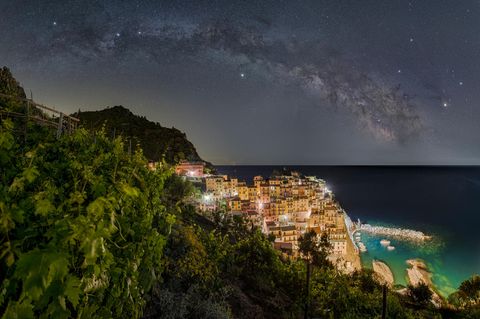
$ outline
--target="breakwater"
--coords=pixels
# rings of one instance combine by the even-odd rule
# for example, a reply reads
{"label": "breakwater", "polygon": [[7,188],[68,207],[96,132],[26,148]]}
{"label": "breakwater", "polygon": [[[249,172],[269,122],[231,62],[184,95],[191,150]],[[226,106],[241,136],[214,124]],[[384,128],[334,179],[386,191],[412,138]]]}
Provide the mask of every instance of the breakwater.
{"label": "breakwater", "polygon": [[409,240],[422,241],[431,239],[431,236],[429,236],[420,231],[413,230],[409,229],[379,226],[373,226],[369,224],[364,224],[358,223],[356,229],[357,231],[361,231],[373,234],[390,236]]}

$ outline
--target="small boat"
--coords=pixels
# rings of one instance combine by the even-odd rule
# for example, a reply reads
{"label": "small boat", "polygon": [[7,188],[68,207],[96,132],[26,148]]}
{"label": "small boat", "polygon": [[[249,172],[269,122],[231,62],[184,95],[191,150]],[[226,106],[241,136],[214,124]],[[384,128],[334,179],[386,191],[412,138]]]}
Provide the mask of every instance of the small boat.
{"label": "small boat", "polygon": [[380,241],[380,244],[383,246],[389,246],[391,242],[389,240],[383,239]]}
{"label": "small boat", "polygon": [[390,251],[391,251],[395,249],[395,247],[390,245],[386,248]]}
{"label": "small boat", "polygon": [[360,251],[362,252],[366,252],[367,250],[366,246],[361,242],[359,242],[358,245]]}

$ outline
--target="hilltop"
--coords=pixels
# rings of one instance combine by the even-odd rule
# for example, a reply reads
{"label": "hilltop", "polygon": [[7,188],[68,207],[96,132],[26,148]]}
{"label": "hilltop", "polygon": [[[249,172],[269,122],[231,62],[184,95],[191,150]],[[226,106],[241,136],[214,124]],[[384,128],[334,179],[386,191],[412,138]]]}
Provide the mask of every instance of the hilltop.
{"label": "hilltop", "polygon": [[116,106],[97,111],[78,111],[72,115],[81,119],[81,126],[89,130],[99,130],[105,125],[106,131],[110,134],[122,135],[127,138],[133,138],[133,147],[138,142],[148,160],[155,161],[161,160],[163,155],[168,163],[172,164],[181,160],[194,161],[203,161],[193,144],[187,139],[186,134],[175,128],[167,128],[162,126],[157,122],[148,121],[144,116],[135,115],[128,109],[122,106]]}
{"label": "hilltop", "polygon": [[[147,159],[151,161],[159,161],[163,159],[170,164],[174,164],[182,160],[193,161],[204,161],[199,155],[195,147],[187,138],[185,133],[173,127],[171,128],[164,127],[157,122],[148,121],[145,117],[134,114],[128,109],[122,106],[114,106],[103,110],[83,112],[80,110],[72,115],[81,119],[81,126],[90,131],[96,131],[105,127],[106,133],[112,135],[121,135],[127,140],[131,140],[133,149],[139,145]],[[15,78],[6,66],[0,69],[0,93],[20,99],[25,99],[26,95],[24,90],[20,84]],[[25,112],[25,106],[23,101],[9,98],[0,97],[0,108],[6,111]],[[207,162],[207,167],[212,169],[212,165]]]}

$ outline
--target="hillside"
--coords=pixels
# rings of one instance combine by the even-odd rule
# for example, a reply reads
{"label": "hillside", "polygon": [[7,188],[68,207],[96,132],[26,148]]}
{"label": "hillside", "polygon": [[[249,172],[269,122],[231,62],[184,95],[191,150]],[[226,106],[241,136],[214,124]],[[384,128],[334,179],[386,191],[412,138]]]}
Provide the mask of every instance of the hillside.
{"label": "hillside", "polygon": [[203,161],[198,154],[193,144],[187,139],[186,134],[175,128],[166,128],[157,123],[149,121],[144,117],[133,114],[130,110],[122,106],[116,106],[98,111],[79,112],[72,114],[81,119],[81,125],[89,130],[100,130],[104,124],[107,131],[111,134],[120,134],[128,138],[130,137],[134,138],[132,145],[136,145],[138,143],[143,150],[144,154],[151,161],[160,161],[163,155],[168,163],[174,163],[181,160],[196,161]]}
{"label": "hillside", "polygon": [[[27,98],[24,90],[13,76],[11,72],[7,67],[2,67],[4,68],[0,68],[0,94],[4,94],[10,96],[20,98]],[[0,110],[5,111],[17,111],[22,110],[22,103],[16,100],[0,96]]]}

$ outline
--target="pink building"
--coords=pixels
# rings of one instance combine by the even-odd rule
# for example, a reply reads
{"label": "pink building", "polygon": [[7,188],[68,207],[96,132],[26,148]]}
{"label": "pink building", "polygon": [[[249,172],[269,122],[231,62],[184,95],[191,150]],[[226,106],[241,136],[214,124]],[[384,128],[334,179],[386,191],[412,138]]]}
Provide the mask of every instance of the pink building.
{"label": "pink building", "polygon": [[175,170],[176,174],[184,176],[195,177],[203,177],[204,175],[204,171],[205,163],[203,162],[180,162],[175,168]]}

